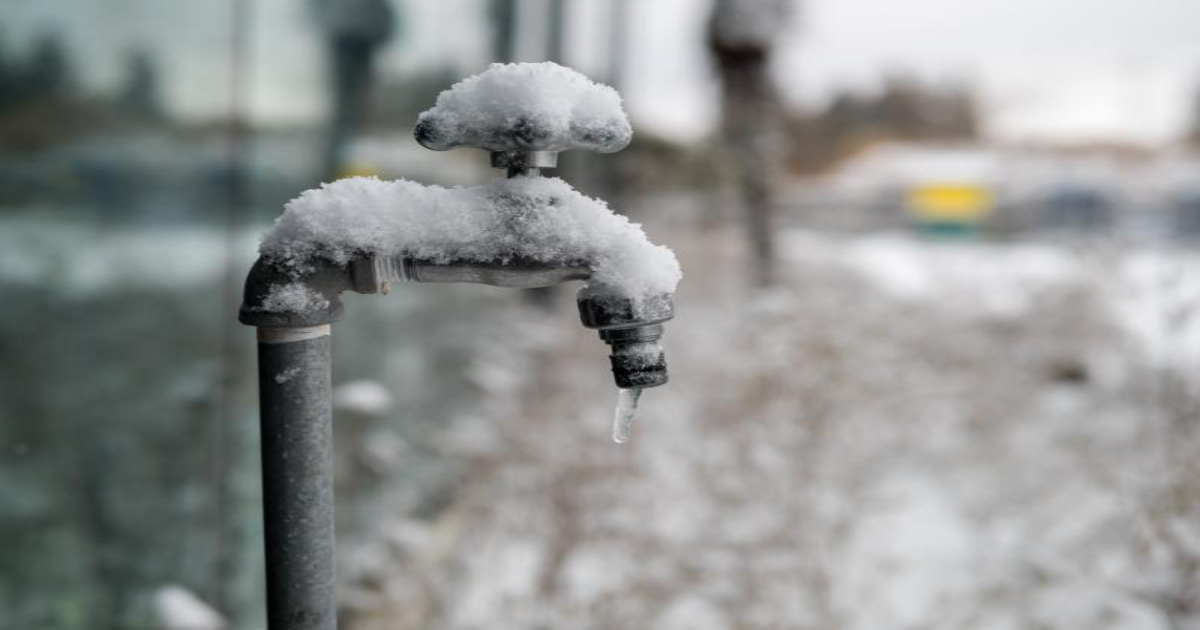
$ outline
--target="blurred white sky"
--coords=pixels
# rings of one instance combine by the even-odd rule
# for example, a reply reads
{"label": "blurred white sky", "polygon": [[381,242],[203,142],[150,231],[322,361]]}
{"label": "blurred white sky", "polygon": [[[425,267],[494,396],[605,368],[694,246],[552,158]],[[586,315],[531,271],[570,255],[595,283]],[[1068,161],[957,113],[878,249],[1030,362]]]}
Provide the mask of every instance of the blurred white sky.
{"label": "blurred white sky", "polygon": [[[984,106],[988,134],[998,139],[1075,141],[1113,139],[1155,143],[1170,140],[1187,127],[1193,94],[1200,83],[1200,0],[802,0],[792,33],[787,39],[777,68],[781,86],[792,102],[820,104],[840,85],[872,90],[887,73],[905,73],[930,81],[964,83],[977,91]],[[628,93],[632,106],[655,124],[687,135],[705,129],[715,112],[701,29],[709,3],[704,0],[658,0],[636,5],[642,22],[634,26],[634,52],[635,62]]]}
{"label": "blurred white sky", "polygon": [[[784,43],[777,74],[790,101],[820,104],[840,85],[871,89],[887,73],[907,73],[927,80],[963,82],[979,92],[990,134],[997,139],[1071,141],[1111,139],[1155,143],[1175,138],[1186,126],[1192,93],[1200,80],[1200,0],[809,0],[801,2],[794,29]],[[172,75],[166,87],[173,108],[190,116],[215,116],[225,111],[229,1],[166,2],[159,0],[8,0],[0,8],[0,29],[7,42],[20,44],[46,27],[57,26],[83,57],[83,75],[96,86],[110,84],[120,73],[121,52],[143,41],[160,52]],[[629,53],[623,91],[638,125],[682,138],[700,137],[710,129],[716,113],[715,91],[702,32],[710,0],[630,0]],[[322,58],[308,18],[307,0],[253,0],[253,108],[261,118],[301,122],[315,119],[323,111]],[[392,0],[407,7],[407,38],[388,49],[384,66],[401,71],[448,60],[465,73],[480,69],[489,54],[481,0]],[[570,0],[575,17],[569,31],[571,60],[587,73],[602,71],[605,15],[595,0]],[[546,0],[521,0],[523,7],[536,14]]]}
{"label": "blurred white sky", "polygon": [[796,93],[824,93],[834,84],[871,84],[882,72],[908,70],[926,77],[970,82],[981,94],[992,134],[1005,138],[1050,137],[1060,139],[1115,137],[1157,142],[1179,134],[1186,125],[1193,92],[1200,81],[1200,3],[1195,0],[811,0],[802,39],[788,49],[786,67],[794,69],[800,79],[789,83]]}

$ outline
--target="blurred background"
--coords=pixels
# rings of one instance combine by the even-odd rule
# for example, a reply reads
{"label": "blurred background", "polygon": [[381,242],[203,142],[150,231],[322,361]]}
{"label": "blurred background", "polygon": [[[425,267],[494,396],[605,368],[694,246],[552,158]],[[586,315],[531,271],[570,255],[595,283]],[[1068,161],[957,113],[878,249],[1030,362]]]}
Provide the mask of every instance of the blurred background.
{"label": "blurred background", "polygon": [[252,331],[234,321],[241,285],[261,234],[291,197],[324,181],[354,173],[464,186],[494,178],[481,151],[427,152],[411,139],[414,120],[447,86],[496,62],[556,60],[620,90],[636,130],[633,145],[617,155],[564,154],[559,176],[643,224],[651,239],[675,249],[686,272],[665,340],[673,382],[645,394],[632,443],[617,447],[608,438],[614,396],[603,345],[577,323],[571,290],[532,295],[478,286],[400,286],[388,297],[352,295],[334,333],[341,621],[346,630],[517,628],[783,629],[1000,628],[1181,630],[1200,627],[1200,257],[1200,4],[1187,0],[661,0],[654,2],[562,0],[7,0],[0,8],[0,628],[209,630],[264,628],[257,417]]}

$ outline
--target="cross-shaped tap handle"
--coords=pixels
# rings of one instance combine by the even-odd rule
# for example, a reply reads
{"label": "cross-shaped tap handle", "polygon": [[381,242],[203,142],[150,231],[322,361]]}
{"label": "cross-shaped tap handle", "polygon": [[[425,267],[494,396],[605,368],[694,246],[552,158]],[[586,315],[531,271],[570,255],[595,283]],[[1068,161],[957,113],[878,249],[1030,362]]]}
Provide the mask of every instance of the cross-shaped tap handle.
{"label": "cross-shaped tap handle", "polygon": [[625,147],[632,139],[632,130],[616,91],[610,87],[596,83],[571,69],[548,63],[494,64],[485,72],[462,81],[439,95],[436,105],[419,116],[415,131],[417,141],[427,148],[441,151],[463,146],[508,153],[557,152],[572,149],[586,149],[603,153],[615,152]]}

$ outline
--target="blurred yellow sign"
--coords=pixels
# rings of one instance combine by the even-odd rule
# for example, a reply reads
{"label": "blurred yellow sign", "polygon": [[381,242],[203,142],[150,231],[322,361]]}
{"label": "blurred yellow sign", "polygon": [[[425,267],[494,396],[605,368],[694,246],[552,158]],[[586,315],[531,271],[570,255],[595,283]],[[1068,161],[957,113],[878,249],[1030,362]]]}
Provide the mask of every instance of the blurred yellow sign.
{"label": "blurred yellow sign", "polygon": [[380,176],[380,171],[373,166],[363,163],[350,163],[339,168],[336,174],[336,179],[341,179],[346,178],[357,177]]}
{"label": "blurred yellow sign", "polygon": [[969,184],[930,184],[911,187],[908,193],[907,204],[910,213],[920,220],[927,221],[977,222],[989,215],[994,206],[994,197],[991,190],[984,186]]}

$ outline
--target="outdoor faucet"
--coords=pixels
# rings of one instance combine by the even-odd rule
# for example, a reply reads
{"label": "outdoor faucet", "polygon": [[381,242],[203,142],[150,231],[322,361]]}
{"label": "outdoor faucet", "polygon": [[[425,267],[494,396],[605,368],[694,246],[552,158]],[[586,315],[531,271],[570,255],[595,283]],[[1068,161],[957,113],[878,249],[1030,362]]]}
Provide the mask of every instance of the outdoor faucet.
{"label": "outdoor faucet", "polygon": [[[239,319],[242,323],[268,330],[284,330],[327,325],[339,320],[344,309],[339,295],[345,291],[367,294],[388,292],[392,284],[400,282],[442,282],[473,283],[520,289],[542,288],[576,280],[589,280],[593,274],[586,261],[539,261],[522,258],[484,262],[454,260],[434,261],[370,255],[339,264],[322,259],[312,260],[309,269],[298,274],[262,258],[255,262],[247,279]],[[598,331],[600,339],[611,346],[610,360],[614,381],[618,388],[649,388],[665,384],[668,380],[665,355],[658,341],[663,335],[663,323],[674,317],[673,302],[670,294],[659,294],[637,304],[629,298],[608,293],[602,288],[585,287],[577,292],[577,305],[582,325]],[[274,287],[294,287],[298,285],[308,290],[307,299],[316,299],[316,308],[294,310],[284,301],[282,309],[269,305]]]}
{"label": "outdoor faucet", "polygon": [[[637,225],[611,213],[603,203],[582,196],[559,179],[541,177],[542,170],[556,168],[559,151],[581,148],[610,153],[625,147],[633,135],[615,92],[555,63],[496,65],[440,94],[436,106],[420,116],[414,133],[419,144],[438,151],[464,146],[489,150],[491,165],[506,170],[507,178],[480,187],[450,189],[360,178],[335,182],[294,199],[265,240],[247,278],[238,320],[258,329],[258,342],[269,629],[335,630],[330,324],[342,317],[342,292],[384,293],[400,282],[463,282],[515,288],[538,288],[576,280],[587,282],[576,295],[581,322],[609,345],[613,377],[622,397],[613,438],[622,442],[640,390],[668,382],[666,363],[660,343],[664,322],[673,317],[672,293],[680,274],[673,253],[648,241]],[[627,414],[622,434],[621,409]]]}

